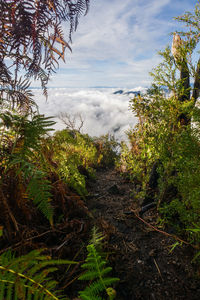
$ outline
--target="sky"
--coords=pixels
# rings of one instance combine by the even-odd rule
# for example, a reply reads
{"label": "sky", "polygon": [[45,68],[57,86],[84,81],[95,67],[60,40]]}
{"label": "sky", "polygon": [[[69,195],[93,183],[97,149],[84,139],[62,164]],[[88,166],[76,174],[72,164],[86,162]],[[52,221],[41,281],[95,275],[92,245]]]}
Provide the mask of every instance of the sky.
{"label": "sky", "polygon": [[[56,74],[53,75],[49,83],[49,87],[76,87],[80,88],[95,87],[124,87],[149,86],[151,81],[149,74],[153,67],[159,63],[160,58],[157,52],[165,48],[167,44],[171,45],[172,39],[170,33],[180,28],[180,24],[172,18],[178,16],[185,12],[194,10],[197,0],[91,0],[89,12],[85,17],[81,17],[77,31],[73,34],[72,41],[72,53],[66,52],[66,63],[60,62],[60,67]],[[68,24],[63,25],[67,37]]]}

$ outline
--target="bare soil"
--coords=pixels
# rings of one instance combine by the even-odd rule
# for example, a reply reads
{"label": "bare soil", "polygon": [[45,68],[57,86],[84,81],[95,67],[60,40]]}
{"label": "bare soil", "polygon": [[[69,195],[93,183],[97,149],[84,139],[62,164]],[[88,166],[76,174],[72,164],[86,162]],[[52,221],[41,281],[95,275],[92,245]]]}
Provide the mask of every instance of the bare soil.
{"label": "bare soil", "polygon": [[171,246],[177,241],[172,237],[168,236],[154,230],[151,225],[158,227],[157,220],[157,213],[155,207],[148,211],[142,217],[149,225],[146,224],[133,213],[130,211],[139,208],[139,204],[134,195],[135,187],[133,183],[129,182],[125,179],[116,171],[112,169],[102,170],[97,171],[97,180],[89,182],[88,188],[90,195],[87,200],[87,206],[93,217],[93,221],[101,230],[106,237],[107,244],[106,249],[110,253],[109,260],[110,264],[113,268],[113,275],[120,278],[120,282],[116,287],[118,300],[133,300],[137,299],[152,300],[176,299],[195,300],[200,299],[200,280],[197,275],[199,271],[197,266],[191,263],[194,253],[194,251],[190,245],[178,246],[170,253]]}

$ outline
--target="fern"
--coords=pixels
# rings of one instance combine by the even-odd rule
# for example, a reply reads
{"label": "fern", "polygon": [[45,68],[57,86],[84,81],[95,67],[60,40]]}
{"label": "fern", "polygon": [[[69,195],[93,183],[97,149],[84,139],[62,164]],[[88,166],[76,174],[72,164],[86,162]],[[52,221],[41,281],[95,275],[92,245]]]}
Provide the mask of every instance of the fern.
{"label": "fern", "polygon": [[47,174],[43,169],[41,165],[41,142],[42,138],[47,132],[51,130],[51,126],[55,123],[49,117],[45,117],[41,115],[33,115],[32,119],[28,120],[26,116],[21,116],[18,114],[12,114],[8,111],[3,115],[4,119],[3,119],[10,131],[13,130],[15,137],[15,142],[13,146],[12,153],[10,157],[10,161],[9,166],[10,170],[14,169],[16,174],[24,186],[26,191],[25,194],[26,198],[32,199],[34,203],[37,207],[50,222],[52,225],[53,213],[53,209],[50,203],[51,195],[51,185],[49,180],[47,180]]}
{"label": "fern", "polygon": [[109,300],[115,299],[116,294],[115,290],[111,288],[111,285],[119,280],[119,278],[109,277],[108,275],[112,270],[112,268],[106,266],[107,262],[108,261],[104,260],[97,249],[97,244],[101,243],[102,237],[94,232],[93,237],[92,243],[87,246],[88,255],[87,256],[86,261],[81,267],[87,271],[79,277],[79,280],[83,280],[92,281],[92,283],[88,286],[84,290],[79,292],[79,294],[82,300],[103,300],[101,294],[106,292]]}
{"label": "fern", "polygon": [[44,250],[35,250],[25,255],[17,258],[9,251],[0,256],[0,299],[13,300],[13,299],[32,300],[52,300],[65,299],[58,293],[60,292],[55,292],[56,288],[57,282],[48,275],[58,270],[54,265],[69,264],[76,264],[76,262],[65,260],[53,260],[48,256],[43,255],[40,253]]}
{"label": "fern", "polygon": [[51,224],[53,223],[53,209],[50,203],[51,197],[51,185],[50,181],[46,179],[46,174],[42,171],[38,169],[35,165],[27,161],[20,157],[18,158],[16,157],[11,161],[10,166],[15,165],[19,166],[17,170],[17,174],[25,176],[24,177],[24,182],[27,182],[26,192],[25,194],[26,198],[32,199],[34,203],[44,216],[48,219]]}
{"label": "fern", "polygon": [[75,20],[75,30],[76,30],[78,25],[78,21],[82,13],[83,14],[87,14],[89,7],[89,0],[84,1],[80,0],[78,0],[76,4],[76,8],[77,14]]}
{"label": "fern", "polygon": [[[0,27],[1,46],[0,51],[0,95],[2,94],[1,89],[10,84],[12,76],[10,69],[10,64],[14,67],[12,68],[14,75],[13,86],[15,85],[15,81],[18,77],[19,71],[23,68],[26,77],[37,79],[39,78],[45,95],[47,95],[46,87],[51,74],[57,69],[58,64],[60,57],[63,61],[66,48],[71,49],[69,45],[64,38],[64,31],[61,25],[64,22],[69,22],[69,32],[68,36],[71,41],[71,34],[76,30],[80,16],[87,13],[89,6],[89,0],[54,0],[48,1],[26,0],[22,1],[10,0],[8,1],[0,1],[1,22]],[[20,97],[21,103],[27,102],[28,98]],[[14,103],[19,99],[11,98]],[[6,62],[9,57],[9,63]]]}

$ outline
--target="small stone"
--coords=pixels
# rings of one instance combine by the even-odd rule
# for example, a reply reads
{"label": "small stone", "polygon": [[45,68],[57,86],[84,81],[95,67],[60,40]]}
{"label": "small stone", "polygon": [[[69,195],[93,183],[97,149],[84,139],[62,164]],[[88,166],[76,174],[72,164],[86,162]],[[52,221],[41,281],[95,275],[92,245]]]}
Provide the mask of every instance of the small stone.
{"label": "small stone", "polygon": [[169,294],[168,291],[165,291],[165,293],[168,297]]}

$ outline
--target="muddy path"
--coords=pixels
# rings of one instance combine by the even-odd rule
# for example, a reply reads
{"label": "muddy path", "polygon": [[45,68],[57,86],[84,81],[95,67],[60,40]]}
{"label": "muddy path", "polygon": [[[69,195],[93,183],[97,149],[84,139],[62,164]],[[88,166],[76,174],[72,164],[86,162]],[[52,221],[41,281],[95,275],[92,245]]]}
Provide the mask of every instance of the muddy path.
{"label": "muddy path", "polygon": [[[87,201],[87,205],[94,218],[94,222],[101,230],[106,237],[107,245],[105,249],[112,253],[109,258],[110,263],[113,268],[113,274],[121,279],[117,287],[117,300],[149,299],[153,300],[176,299],[182,299],[193,300],[200,299],[200,282],[195,276],[197,269],[191,262],[193,252],[190,246],[185,245],[181,247],[176,247],[172,253],[169,252],[170,248],[176,241],[172,238],[161,234],[145,224],[132,213],[129,214],[131,208],[136,210],[139,206],[133,192],[135,189],[134,184],[129,182],[122,178],[118,172],[109,169],[97,171],[96,182],[89,182],[88,188],[90,195]],[[152,209],[143,215],[143,219],[150,224],[157,226],[156,221],[156,209]]]}

